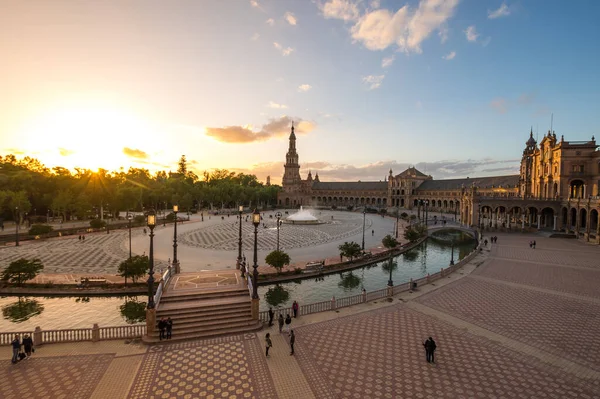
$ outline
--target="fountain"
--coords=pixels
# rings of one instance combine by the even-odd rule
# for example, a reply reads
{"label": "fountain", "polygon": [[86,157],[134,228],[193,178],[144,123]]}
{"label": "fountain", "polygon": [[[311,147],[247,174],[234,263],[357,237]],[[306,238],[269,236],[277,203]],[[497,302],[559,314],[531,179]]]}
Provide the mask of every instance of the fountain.
{"label": "fountain", "polygon": [[303,225],[312,225],[324,223],[317,218],[308,210],[304,210],[302,206],[301,206],[299,211],[289,216],[282,221],[285,223]]}

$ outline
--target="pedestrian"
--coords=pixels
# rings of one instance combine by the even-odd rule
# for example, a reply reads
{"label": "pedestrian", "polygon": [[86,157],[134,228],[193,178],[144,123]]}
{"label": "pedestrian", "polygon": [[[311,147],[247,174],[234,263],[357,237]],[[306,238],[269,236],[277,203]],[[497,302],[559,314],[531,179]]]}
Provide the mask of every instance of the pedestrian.
{"label": "pedestrian", "polygon": [[270,307],[268,313],[269,319],[269,323],[268,325],[269,327],[273,325],[274,311],[273,313],[272,307]]}
{"label": "pedestrian", "polygon": [[143,234],[146,235],[147,233],[145,227],[143,230]]}
{"label": "pedestrian", "polygon": [[280,313],[278,317],[278,320],[279,332],[282,333],[282,331],[284,323],[284,319],[282,314]]}
{"label": "pedestrian", "polygon": [[24,335],[23,341],[24,351],[26,355],[26,359],[29,359],[33,352],[35,351],[33,347],[33,341],[31,337],[27,334]]}
{"label": "pedestrian", "polygon": [[171,318],[169,316],[166,321],[166,339],[171,339],[172,334],[172,330],[173,322]]}
{"label": "pedestrian", "polygon": [[159,332],[160,330],[159,340],[163,341],[162,340],[165,336],[166,323],[164,318],[163,318],[159,320],[158,324]]}
{"label": "pedestrian", "polygon": [[374,236],[374,230],[372,230],[372,236]]}
{"label": "pedestrian", "polygon": [[21,346],[19,335],[17,334],[14,339],[11,343],[13,350],[12,363],[14,364],[18,362],[19,358],[19,354]]}
{"label": "pedestrian", "polygon": [[82,236],[80,234],[78,237],[79,242],[80,241],[82,240]]}
{"label": "pedestrian", "polygon": [[533,248],[533,242],[531,239],[529,243],[530,248]]}
{"label": "pedestrian", "polygon": [[422,344],[425,348],[426,352],[426,358],[427,362],[431,363],[435,363],[434,358],[434,353],[436,348],[436,344],[432,337],[430,337]]}
{"label": "pedestrian", "polygon": [[285,321],[286,327],[286,331],[289,335],[290,327],[292,320],[290,315],[289,312],[286,316]]}
{"label": "pedestrian", "polygon": [[85,241],[85,235],[82,235],[82,240]]}
{"label": "pedestrian", "polygon": [[536,247],[536,242],[534,239],[533,244],[533,249],[537,248]]}
{"label": "pedestrian", "polygon": [[267,333],[265,337],[266,351],[266,357],[269,357],[269,350],[272,346],[272,342],[270,338],[270,333]]}
{"label": "pedestrian", "polygon": [[292,309],[293,311],[294,318],[297,318],[297,316],[299,308],[299,303],[298,305],[297,301],[293,301]]}
{"label": "pedestrian", "polygon": [[488,240],[486,238],[484,241],[484,246],[488,247],[487,246],[488,244]]}
{"label": "pedestrian", "polygon": [[290,355],[294,355],[294,351],[295,335],[293,330],[291,330],[290,333],[290,346],[291,350]]}

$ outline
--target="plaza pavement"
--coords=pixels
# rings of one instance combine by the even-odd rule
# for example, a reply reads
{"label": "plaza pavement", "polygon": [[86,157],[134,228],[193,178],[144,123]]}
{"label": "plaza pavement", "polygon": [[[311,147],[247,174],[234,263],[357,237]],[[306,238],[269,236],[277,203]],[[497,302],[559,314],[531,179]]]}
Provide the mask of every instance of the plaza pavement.
{"label": "plaza pavement", "polygon": [[[5,347],[5,360],[0,361],[0,397],[7,398],[275,398],[598,398],[600,393],[600,301],[596,287],[600,282],[600,248],[574,240],[553,239],[515,233],[498,235],[498,243],[485,250],[459,271],[441,280],[395,297],[392,301],[382,300],[329,312],[298,317],[292,324],[296,334],[295,356],[290,356],[286,336],[278,333],[277,327],[266,328],[258,333],[146,347],[136,342],[111,341],[48,345],[38,348],[33,359],[10,365],[10,349]],[[437,341],[436,364],[426,364],[422,342],[430,335]],[[264,358],[264,336],[268,331],[274,337],[270,358]],[[529,248],[528,241],[537,240],[537,249]]]}

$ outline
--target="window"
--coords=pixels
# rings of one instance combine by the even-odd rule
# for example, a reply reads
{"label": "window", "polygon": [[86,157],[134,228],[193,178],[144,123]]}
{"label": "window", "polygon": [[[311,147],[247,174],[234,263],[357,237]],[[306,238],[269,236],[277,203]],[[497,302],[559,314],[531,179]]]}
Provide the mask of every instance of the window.
{"label": "window", "polygon": [[572,171],[578,173],[583,173],[584,171],[584,165],[580,165],[581,164],[577,165],[572,165]]}

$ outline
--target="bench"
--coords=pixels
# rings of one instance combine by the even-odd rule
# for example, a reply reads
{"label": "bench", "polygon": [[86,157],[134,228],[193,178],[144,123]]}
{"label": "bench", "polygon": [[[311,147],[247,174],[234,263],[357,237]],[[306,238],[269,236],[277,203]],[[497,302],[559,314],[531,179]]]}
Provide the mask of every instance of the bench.
{"label": "bench", "polygon": [[307,272],[322,271],[322,270],[324,266],[324,261],[316,261],[314,262],[308,262],[305,267],[305,272]]}

